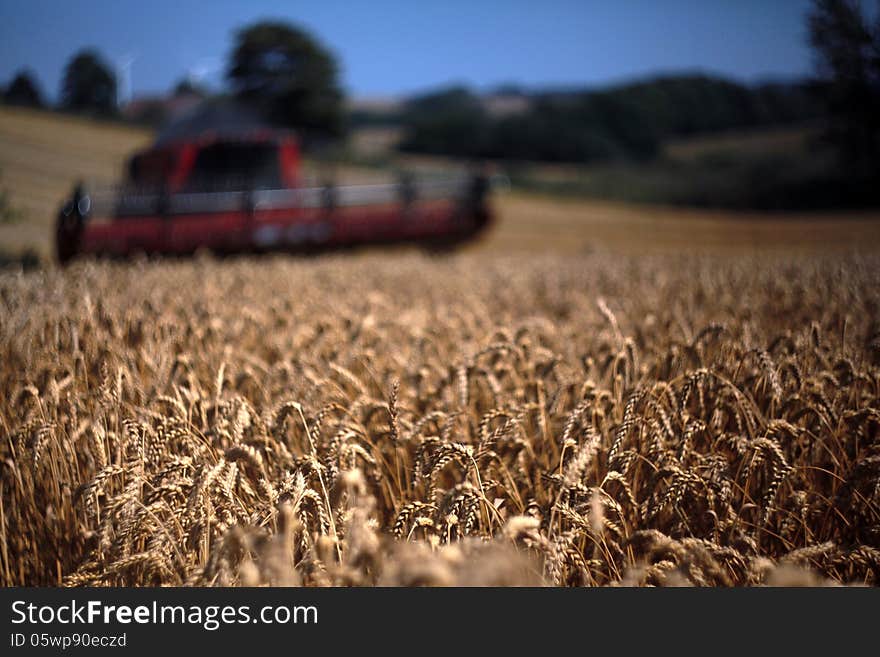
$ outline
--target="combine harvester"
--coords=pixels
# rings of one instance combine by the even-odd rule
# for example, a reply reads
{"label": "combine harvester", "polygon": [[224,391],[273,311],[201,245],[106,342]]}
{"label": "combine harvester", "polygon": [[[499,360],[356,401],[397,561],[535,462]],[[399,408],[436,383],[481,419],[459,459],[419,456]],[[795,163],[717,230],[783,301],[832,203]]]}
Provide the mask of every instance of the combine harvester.
{"label": "combine harvester", "polygon": [[338,185],[331,183],[315,186],[303,185],[299,145],[295,135],[286,131],[261,129],[226,133],[204,132],[196,137],[161,139],[152,147],[130,158],[124,182],[114,190],[89,190],[79,183],[58,214],[55,251],[61,264],[81,255],[124,257],[138,253],[184,255],[204,248],[218,254],[278,251],[305,251],[380,243],[413,242],[435,248],[453,246],[477,235],[490,223],[491,214],[486,201],[490,179],[483,173],[438,179],[417,179],[408,173],[392,184]]}

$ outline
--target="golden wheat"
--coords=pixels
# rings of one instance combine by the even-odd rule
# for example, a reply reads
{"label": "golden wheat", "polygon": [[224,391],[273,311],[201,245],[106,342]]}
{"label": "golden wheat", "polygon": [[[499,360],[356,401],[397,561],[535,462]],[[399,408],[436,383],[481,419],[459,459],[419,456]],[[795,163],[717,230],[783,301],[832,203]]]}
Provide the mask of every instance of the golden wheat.
{"label": "golden wheat", "polygon": [[4,585],[704,585],[880,584],[880,259],[864,256],[812,258],[617,257],[598,254],[569,258],[461,256],[444,260],[397,254],[295,260],[284,258],[76,264],[69,269],[0,274],[0,581]]}

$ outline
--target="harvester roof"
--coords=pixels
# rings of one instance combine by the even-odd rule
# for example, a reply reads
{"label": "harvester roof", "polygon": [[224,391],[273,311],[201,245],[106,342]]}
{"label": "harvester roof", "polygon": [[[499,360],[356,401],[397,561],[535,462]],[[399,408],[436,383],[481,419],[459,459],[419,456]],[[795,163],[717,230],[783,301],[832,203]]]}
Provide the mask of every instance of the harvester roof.
{"label": "harvester roof", "polygon": [[243,141],[258,140],[263,141],[292,134],[289,130],[281,129],[267,121],[254,109],[231,100],[224,99],[205,101],[182,116],[163,127],[158,134],[154,147],[160,148],[178,143],[186,143],[210,141]]}

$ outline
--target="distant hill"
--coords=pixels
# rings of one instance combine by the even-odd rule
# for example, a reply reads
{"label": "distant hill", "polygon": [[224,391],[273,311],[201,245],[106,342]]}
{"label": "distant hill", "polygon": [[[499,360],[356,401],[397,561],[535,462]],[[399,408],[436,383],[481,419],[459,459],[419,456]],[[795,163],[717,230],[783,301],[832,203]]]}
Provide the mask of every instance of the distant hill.
{"label": "distant hill", "polygon": [[653,78],[603,88],[544,91],[504,88],[482,95],[464,87],[445,88],[407,98],[403,102],[370,105],[363,103],[351,109],[352,126],[401,125],[405,132],[400,146],[403,151],[467,157],[482,157],[569,162],[586,162],[651,159],[660,153],[663,141],[673,138],[739,129],[802,123],[820,116],[822,109],[805,82],[773,82],[751,85],[710,75],[696,74]]}

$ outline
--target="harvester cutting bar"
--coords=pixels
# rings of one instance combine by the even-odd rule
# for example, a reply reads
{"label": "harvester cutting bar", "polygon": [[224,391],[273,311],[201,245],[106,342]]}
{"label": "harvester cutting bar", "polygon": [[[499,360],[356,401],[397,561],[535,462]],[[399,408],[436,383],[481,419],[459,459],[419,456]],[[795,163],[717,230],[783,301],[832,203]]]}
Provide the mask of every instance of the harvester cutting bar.
{"label": "harvester cutting bar", "polygon": [[429,180],[404,179],[401,183],[226,191],[203,191],[170,193],[127,189],[89,192],[78,188],[58,215],[57,254],[62,262],[82,253],[122,256],[141,251],[149,253],[189,253],[203,246],[219,252],[309,248],[393,241],[422,241],[452,243],[471,237],[488,224],[489,216],[484,197],[489,183],[484,177],[457,177]]}
{"label": "harvester cutting bar", "polygon": [[[405,192],[400,184],[366,184],[359,185],[317,187],[290,189],[263,189],[247,191],[200,192],[164,194],[153,191],[97,190],[82,198],[88,213],[94,218],[139,216],[161,212],[168,214],[208,213],[236,211],[248,206],[258,209],[294,209],[321,208],[330,203],[336,207],[352,207],[397,202]],[[465,177],[414,182],[410,191],[414,200],[465,200],[470,190],[470,180]]]}

